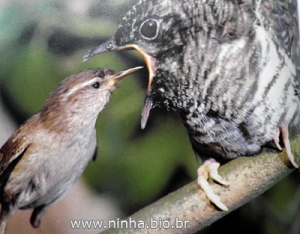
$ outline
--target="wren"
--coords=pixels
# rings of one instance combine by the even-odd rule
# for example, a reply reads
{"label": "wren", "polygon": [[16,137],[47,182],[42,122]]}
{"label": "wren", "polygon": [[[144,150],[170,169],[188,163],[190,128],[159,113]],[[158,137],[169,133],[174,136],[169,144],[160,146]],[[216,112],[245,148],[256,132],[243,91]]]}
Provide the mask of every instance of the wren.
{"label": "wren", "polygon": [[83,172],[89,161],[97,159],[97,144],[95,124],[99,114],[109,102],[112,92],[121,79],[142,68],[137,67],[116,73],[109,69],[91,69],[72,75],[64,80],[60,84],[50,95],[43,108],[24,123],[7,141],[0,150],[0,201],[1,205],[0,218],[0,234],[5,232],[8,217],[17,209],[34,209],[30,219],[31,225],[35,228],[39,228],[42,217],[51,206],[62,198]]}

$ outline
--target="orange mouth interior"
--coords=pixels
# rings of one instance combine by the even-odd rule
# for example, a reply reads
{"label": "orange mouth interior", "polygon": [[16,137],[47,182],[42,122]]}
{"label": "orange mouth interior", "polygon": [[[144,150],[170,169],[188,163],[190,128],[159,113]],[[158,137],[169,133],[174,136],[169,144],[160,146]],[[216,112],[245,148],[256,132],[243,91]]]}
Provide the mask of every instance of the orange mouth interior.
{"label": "orange mouth interior", "polygon": [[148,85],[147,89],[147,93],[144,105],[142,112],[141,124],[141,128],[144,129],[148,120],[149,114],[151,109],[153,105],[153,102],[151,96],[149,95],[151,91],[151,86],[153,79],[156,75],[156,59],[143,51],[136,45],[128,45],[118,49],[118,50],[129,49],[134,49],[138,51],[143,57],[148,69],[149,73]]}
{"label": "orange mouth interior", "polygon": [[149,92],[154,76],[155,78],[156,72],[156,59],[153,57],[149,55],[142,50],[136,45],[127,45],[127,46],[120,48],[119,49],[119,50],[128,49],[134,49],[138,51],[143,57],[148,69],[149,73],[148,84],[147,91]]}

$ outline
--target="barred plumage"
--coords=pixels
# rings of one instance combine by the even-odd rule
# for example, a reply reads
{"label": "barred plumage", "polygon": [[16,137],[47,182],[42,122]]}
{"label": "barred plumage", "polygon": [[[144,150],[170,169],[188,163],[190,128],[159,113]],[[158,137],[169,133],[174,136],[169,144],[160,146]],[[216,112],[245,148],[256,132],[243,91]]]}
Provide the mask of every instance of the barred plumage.
{"label": "barred plumage", "polygon": [[[210,164],[217,165],[215,160],[222,162],[244,155],[248,156],[259,152],[262,146],[274,142],[277,148],[281,149],[279,142],[280,132],[291,163],[296,167],[290,148],[288,138],[288,126],[297,121],[299,113],[299,80],[300,74],[298,17],[296,0],[281,0],[277,1],[265,0],[187,0],[183,1],[159,0],[140,0],[123,19],[114,37],[91,51],[85,56],[85,60],[102,52],[131,48],[139,50],[143,55],[150,71],[149,84],[142,120],[142,127],[146,123],[150,109],[154,106],[161,105],[178,111],[187,130],[195,153],[207,162],[200,170],[198,183],[203,188],[207,185],[203,178],[208,174],[216,180],[225,184],[218,175],[216,169],[205,168]],[[210,190],[205,190],[209,198],[222,209],[227,209]]]}

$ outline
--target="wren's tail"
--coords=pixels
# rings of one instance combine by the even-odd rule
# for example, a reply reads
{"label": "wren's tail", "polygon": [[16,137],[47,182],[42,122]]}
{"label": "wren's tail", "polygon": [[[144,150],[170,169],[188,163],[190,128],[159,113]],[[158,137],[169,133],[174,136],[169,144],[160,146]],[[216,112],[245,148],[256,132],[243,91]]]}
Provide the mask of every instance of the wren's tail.
{"label": "wren's tail", "polygon": [[4,234],[6,230],[7,222],[7,216],[3,217],[2,217],[0,221],[0,234]]}
{"label": "wren's tail", "polygon": [[0,234],[4,234],[6,230],[7,222],[9,216],[9,212],[4,208],[6,207],[2,205],[4,204],[0,204]]}

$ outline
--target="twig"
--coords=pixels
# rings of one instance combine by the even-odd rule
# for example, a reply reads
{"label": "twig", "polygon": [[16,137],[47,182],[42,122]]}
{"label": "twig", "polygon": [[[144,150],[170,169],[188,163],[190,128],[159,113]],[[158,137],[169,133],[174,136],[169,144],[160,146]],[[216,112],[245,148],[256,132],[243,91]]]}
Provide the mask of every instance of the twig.
{"label": "twig", "polygon": [[[200,230],[233,211],[239,207],[260,195],[289,174],[294,170],[288,160],[285,151],[279,154],[270,153],[263,151],[260,155],[253,157],[241,157],[221,167],[219,171],[223,178],[230,182],[230,186],[225,187],[215,183],[211,185],[215,193],[220,196],[222,202],[229,207],[229,212],[219,211],[216,207],[209,203],[204,193],[200,190],[195,181],[170,194],[127,218],[123,223],[119,222],[119,228],[105,230],[102,234],[117,233],[194,233]],[[300,143],[300,136],[292,141],[292,147],[296,161],[300,162]],[[187,227],[171,228],[176,226],[176,219],[178,224],[183,225],[186,220]],[[151,225],[161,225],[151,230]],[[169,225],[171,226],[165,229],[163,226],[167,227]]]}

